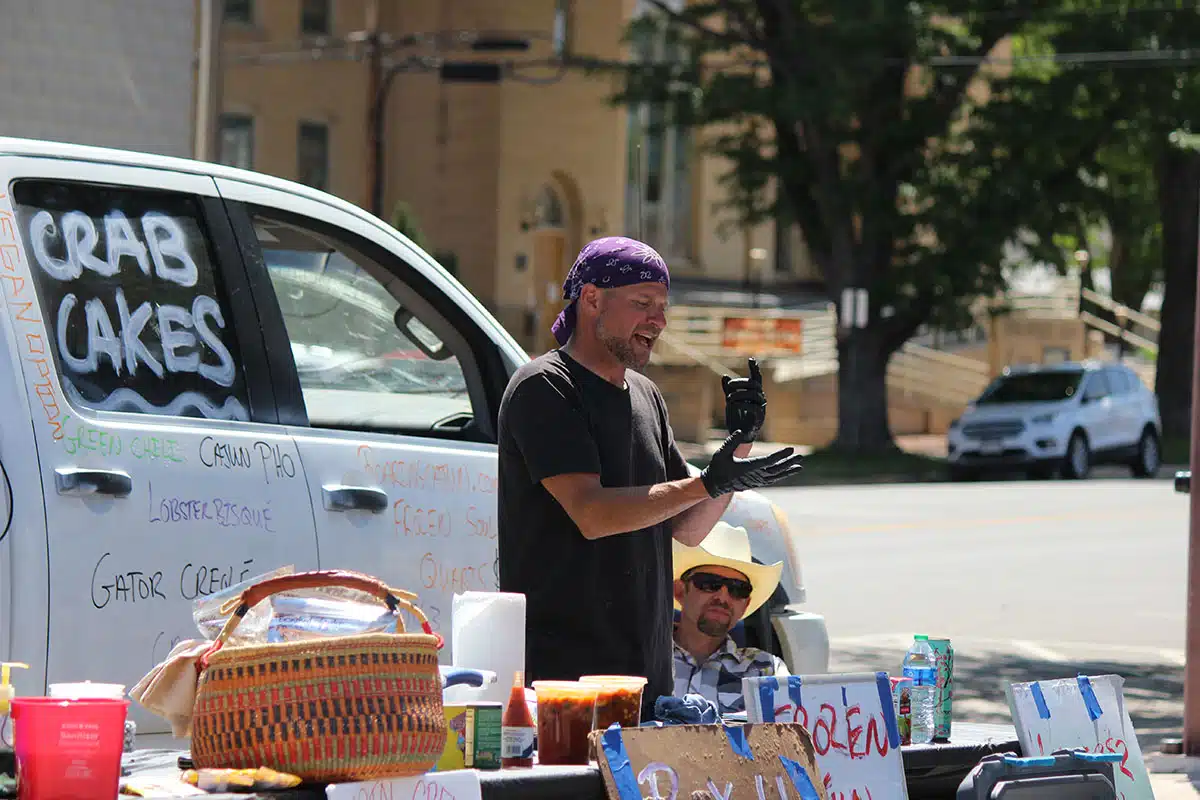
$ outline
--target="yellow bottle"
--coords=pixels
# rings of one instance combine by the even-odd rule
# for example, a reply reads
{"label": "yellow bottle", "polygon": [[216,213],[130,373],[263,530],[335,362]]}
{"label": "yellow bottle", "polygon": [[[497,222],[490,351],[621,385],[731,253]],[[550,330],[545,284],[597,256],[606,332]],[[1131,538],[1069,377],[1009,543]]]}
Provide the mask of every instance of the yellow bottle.
{"label": "yellow bottle", "polygon": [[[13,662],[0,662],[0,718],[7,724],[7,718],[10,713],[12,700],[15,696],[15,688],[10,684],[11,668],[29,669],[28,664]],[[8,741],[10,745],[15,745],[15,733],[9,732]],[[0,734],[4,733],[0,729]]]}

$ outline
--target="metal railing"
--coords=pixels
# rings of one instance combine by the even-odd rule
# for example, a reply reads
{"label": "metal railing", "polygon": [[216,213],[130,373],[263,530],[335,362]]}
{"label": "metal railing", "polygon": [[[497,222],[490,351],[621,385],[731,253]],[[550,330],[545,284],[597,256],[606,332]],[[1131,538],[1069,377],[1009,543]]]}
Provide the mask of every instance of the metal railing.
{"label": "metal railing", "polygon": [[991,379],[989,365],[979,360],[944,352],[910,342],[893,355],[888,365],[887,380],[889,390],[911,398],[918,398],[925,402],[947,407],[963,406],[976,398]]}
{"label": "metal railing", "polygon": [[1116,302],[1110,298],[1088,289],[1083,289],[1080,294],[1082,300],[1110,313],[1117,319],[1116,324],[1088,311],[1080,310],[1079,316],[1085,325],[1096,329],[1156,356],[1158,351],[1158,336],[1161,330],[1161,323],[1157,319],[1142,312]]}

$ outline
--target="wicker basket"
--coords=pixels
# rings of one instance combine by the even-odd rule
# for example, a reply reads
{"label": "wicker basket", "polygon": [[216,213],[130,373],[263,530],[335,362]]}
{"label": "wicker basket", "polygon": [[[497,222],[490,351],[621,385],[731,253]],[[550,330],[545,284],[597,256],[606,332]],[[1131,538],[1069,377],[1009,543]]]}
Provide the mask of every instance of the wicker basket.
{"label": "wicker basket", "polygon": [[[437,653],[444,641],[432,631],[424,614],[413,603],[417,595],[391,588],[369,576],[347,571],[324,571],[281,576],[250,587],[235,601],[236,608],[210,650],[201,658],[190,755],[198,768],[254,768],[263,766],[297,775],[310,783],[367,780],[423,774],[435,765],[444,749],[447,734]],[[360,589],[383,601],[394,612],[405,609],[421,621],[424,633],[409,634],[397,613],[397,633],[376,633],[294,642],[224,647],[225,641],[251,607],[275,593],[331,585]]]}

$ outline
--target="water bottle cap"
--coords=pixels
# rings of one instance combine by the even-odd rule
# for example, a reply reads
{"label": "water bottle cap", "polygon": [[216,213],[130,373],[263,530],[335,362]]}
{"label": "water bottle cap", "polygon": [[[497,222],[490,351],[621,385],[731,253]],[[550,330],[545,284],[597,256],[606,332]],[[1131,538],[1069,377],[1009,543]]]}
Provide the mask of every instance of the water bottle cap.
{"label": "water bottle cap", "polygon": [[914,638],[915,641],[928,641],[929,638],[928,635],[915,635]]}

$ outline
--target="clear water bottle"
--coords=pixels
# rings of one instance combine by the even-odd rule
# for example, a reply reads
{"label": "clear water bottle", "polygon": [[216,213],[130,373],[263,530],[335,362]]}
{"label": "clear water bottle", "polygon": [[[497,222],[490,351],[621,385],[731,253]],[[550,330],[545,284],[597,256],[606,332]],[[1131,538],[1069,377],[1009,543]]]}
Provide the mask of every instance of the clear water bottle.
{"label": "clear water bottle", "polygon": [[917,635],[903,660],[903,677],[912,679],[911,698],[911,736],[913,744],[923,744],[931,742],[935,733],[934,710],[936,699],[936,656],[925,635]]}

